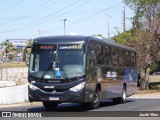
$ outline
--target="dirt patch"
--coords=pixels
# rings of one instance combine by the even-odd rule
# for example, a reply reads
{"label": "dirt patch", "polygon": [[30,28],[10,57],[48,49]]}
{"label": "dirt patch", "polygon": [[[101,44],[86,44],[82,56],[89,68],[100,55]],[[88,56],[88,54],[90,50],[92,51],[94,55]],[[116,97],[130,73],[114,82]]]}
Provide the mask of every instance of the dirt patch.
{"label": "dirt patch", "polygon": [[141,90],[138,88],[137,87],[136,94],[151,94],[160,93],[160,90]]}
{"label": "dirt patch", "polygon": [[0,68],[3,68],[1,69],[5,68],[9,68],[22,67],[26,67],[27,66],[25,62],[9,62],[7,63],[1,63]]}

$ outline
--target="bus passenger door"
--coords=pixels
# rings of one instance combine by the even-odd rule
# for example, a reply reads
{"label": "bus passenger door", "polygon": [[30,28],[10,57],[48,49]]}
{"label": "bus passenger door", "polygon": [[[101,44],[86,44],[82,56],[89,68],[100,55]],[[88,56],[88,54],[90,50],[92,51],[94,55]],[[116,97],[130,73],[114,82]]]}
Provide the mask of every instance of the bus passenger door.
{"label": "bus passenger door", "polygon": [[86,56],[87,60],[86,59],[87,63],[86,80],[86,89],[85,98],[85,102],[88,102],[93,101],[94,97],[96,84],[95,75],[95,60],[94,49],[92,48],[95,48],[91,45],[88,46],[87,57]]}

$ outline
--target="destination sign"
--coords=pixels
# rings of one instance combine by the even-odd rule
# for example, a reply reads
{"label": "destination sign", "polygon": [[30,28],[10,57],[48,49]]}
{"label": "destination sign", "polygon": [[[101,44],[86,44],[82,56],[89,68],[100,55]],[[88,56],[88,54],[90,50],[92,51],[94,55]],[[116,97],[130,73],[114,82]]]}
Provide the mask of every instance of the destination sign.
{"label": "destination sign", "polygon": [[70,50],[70,49],[74,50],[78,50],[82,49],[82,44],[74,44],[70,45],[60,45],[59,48],[61,50],[68,50],[66,49]]}
{"label": "destination sign", "polygon": [[53,49],[55,47],[48,45],[40,45],[39,48],[42,49]]}

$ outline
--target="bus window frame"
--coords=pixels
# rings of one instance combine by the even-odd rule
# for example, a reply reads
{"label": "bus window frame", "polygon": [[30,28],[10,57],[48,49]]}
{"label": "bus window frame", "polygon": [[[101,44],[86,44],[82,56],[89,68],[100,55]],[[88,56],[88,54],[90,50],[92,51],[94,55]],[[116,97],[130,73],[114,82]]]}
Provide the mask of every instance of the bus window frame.
{"label": "bus window frame", "polygon": [[[125,64],[125,50],[120,48],[118,50],[119,52],[118,53],[119,59],[118,57],[119,61],[119,67],[126,67]],[[121,61],[119,60],[122,58],[123,62],[122,63],[124,64],[120,64]],[[123,59],[121,56],[122,55],[123,55]],[[122,53],[123,54],[121,54],[121,53]]]}
{"label": "bus window frame", "polygon": [[[118,47],[112,46],[111,53],[112,53],[111,57],[112,56],[112,65],[113,67],[118,67],[119,66],[119,52],[118,52]],[[113,57],[113,50],[116,49],[116,53],[115,56]],[[116,64],[114,65],[114,59],[116,59]],[[114,58],[114,57],[116,57]]]}
{"label": "bus window frame", "polygon": [[[133,68],[137,67],[136,64],[136,53],[135,52],[131,52],[131,67]],[[132,54],[134,55],[134,60],[133,59]],[[133,61],[134,61],[134,66],[133,66],[132,62],[133,64]]]}
{"label": "bus window frame", "polygon": [[[104,50],[104,62],[105,66],[107,66],[111,67],[112,65],[112,47],[109,45],[105,45]],[[109,56],[106,56],[106,48],[109,48],[110,52],[109,50],[110,54],[110,57],[109,55],[110,59],[109,62],[111,63],[107,64],[106,65],[106,60],[108,59],[105,59]]]}
{"label": "bus window frame", "polygon": [[[125,66],[127,68],[131,68],[131,51],[127,50],[125,50]],[[129,62],[130,62],[128,66],[127,63],[128,65],[127,61],[128,57],[129,58]],[[128,52],[128,56],[126,56],[127,54],[126,53]]]}
{"label": "bus window frame", "polygon": [[[103,43],[100,43],[96,42],[95,45],[95,53],[94,51],[96,58],[95,57],[95,62],[98,66],[99,65],[103,66],[105,64],[104,57],[105,59],[104,52],[104,45],[101,44]],[[100,58],[101,57],[102,62],[101,60],[102,63],[98,63],[97,57],[98,58]],[[96,53],[99,51],[101,52],[98,53],[103,53],[101,54],[103,56],[100,56],[100,54]],[[100,50],[98,50],[98,48],[96,47],[101,46]],[[102,50],[103,51],[101,51],[101,50]]]}

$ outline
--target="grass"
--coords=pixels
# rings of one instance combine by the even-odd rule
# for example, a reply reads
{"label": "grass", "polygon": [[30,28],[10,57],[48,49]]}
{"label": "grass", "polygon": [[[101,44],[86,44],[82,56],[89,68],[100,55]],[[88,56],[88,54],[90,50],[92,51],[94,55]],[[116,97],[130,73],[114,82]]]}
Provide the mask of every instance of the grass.
{"label": "grass", "polygon": [[150,90],[160,90],[160,85],[158,84],[156,85],[150,85]]}

